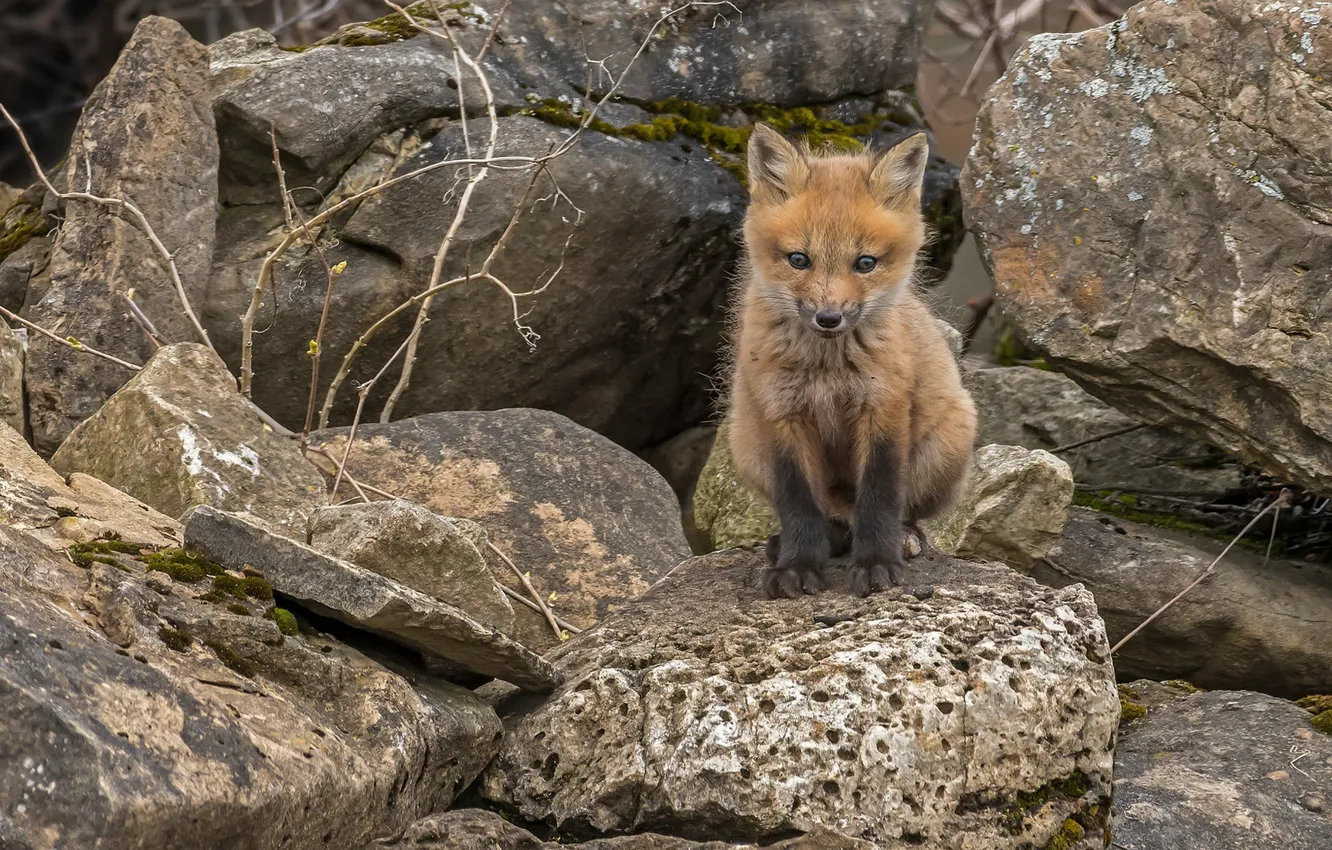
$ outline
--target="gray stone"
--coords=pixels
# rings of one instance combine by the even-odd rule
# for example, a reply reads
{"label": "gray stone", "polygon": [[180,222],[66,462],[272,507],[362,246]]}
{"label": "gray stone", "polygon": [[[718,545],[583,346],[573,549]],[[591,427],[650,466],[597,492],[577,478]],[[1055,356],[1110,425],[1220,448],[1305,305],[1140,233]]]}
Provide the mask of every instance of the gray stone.
{"label": "gray stone", "polygon": [[[975,369],[964,373],[965,382],[979,410],[979,441],[1050,450],[1140,424],[1084,391],[1072,379],[1060,373],[1025,367]],[[1077,482],[1110,489],[1135,489],[1220,492],[1239,486],[1239,464],[1225,462],[1225,455],[1211,446],[1158,427],[1144,428],[1060,453],[1059,457],[1068,463]]]}
{"label": "gray stone", "polygon": [[[1116,652],[1115,665],[1120,676],[1186,680],[1208,688],[1258,689],[1291,698],[1326,690],[1332,678],[1332,664],[1323,639],[1332,620],[1332,568],[1314,563],[1286,561],[1236,547],[1219,564],[1215,573]],[[1081,508],[1072,508],[1060,542],[1029,570],[1032,577],[1051,586],[1081,585],[1093,592],[1112,643],[1118,641],[1201,575],[1226,543],[1131,523]]]}
{"label": "gray stone", "polygon": [[191,509],[185,520],[185,544],[237,569],[247,565],[258,569],[278,592],[321,614],[378,634],[481,674],[500,678],[529,690],[548,691],[559,681],[551,665],[524,647],[453,606],[350,563],[324,554],[302,543],[274,533],[255,520],[204,506]]}
{"label": "gray stone", "polygon": [[321,508],[311,517],[310,544],[316,549],[379,574],[455,606],[483,624],[507,634],[513,633],[514,608],[497,586],[484,554],[488,541],[484,529],[470,520],[443,517],[408,501],[393,500],[367,504],[361,503]]}
{"label": "gray stone", "polygon": [[26,429],[25,403],[23,381],[24,345],[5,322],[0,321],[0,422],[7,424],[17,432],[24,433]]}
{"label": "gray stone", "polygon": [[6,709],[0,722],[0,844],[7,848],[94,847],[116,850],[151,847],[172,850],[215,847],[262,850],[356,847],[448,806],[492,756],[501,727],[494,712],[465,690],[426,678],[411,683],[332,637],[305,628],[301,634],[284,634],[256,600],[204,601],[206,583],[173,582],[132,555],[101,556],[84,569],[9,526],[0,527],[0,689]]}
{"label": "gray stone", "polygon": [[479,786],[485,798],[562,830],[657,831],[700,840],[722,834],[735,841],[823,825],[886,846],[1015,848],[1046,845],[1076,817],[1078,838],[1091,831],[1098,847],[1110,796],[1111,756],[1120,712],[1106,637],[1090,593],[1079,587],[1053,591],[1004,568],[927,555],[910,566],[916,594],[884,593],[858,600],[842,588],[796,600],[765,601],[758,581],[766,562],[760,553],[733,550],[690,560],[658,584],[647,596],[551,653],[566,682],[548,700],[507,715],[504,745]]}
{"label": "gray stone", "polygon": [[[581,843],[544,842],[526,830],[509,822],[492,812],[476,809],[461,809],[430,816],[400,833],[372,844],[365,850],[559,850],[564,847],[579,850],[760,850],[756,844],[738,845],[723,841],[696,842],[685,839],[651,833],[596,839]],[[764,846],[763,850],[872,850],[877,845],[821,829],[810,834]]]}
{"label": "gray stone", "polygon": [[999,560],[1016,567],[1028,566],[1059,541],[1074,493],[1073,476],[1067,464],[1048,452],[1012,446],[986,445],[976,450],[967,486],[958,502],[950,511],[924,523],[933,543],[942,551],[966,558],[985,560]]}
{"label": "gray stone", "polygon": [[989,91],[963,179],[967,219],[993,272],[999,304],[1025,337],[1086,389],[1126,413],[1223,448],[1285,480],[1318,490],[1332,489],[1332,381],[1329,375],[1332,274],[1332,188],[1320,164],[1332,160],[1325,105],[1332,96],[1332,32],[1325,7],[1312,0],[1263,5],[1240,0],[1147,0],[1116,22],[1082,33],[1037,35],[1015,56],[1004,78]]}
{"label": "gray stone", "polygon": [[1185,694],[1176,691],[1166,699],[1159,699],[1161,688],[1135,682],[1128,686],[1146,699],[1148,714],[1123,726],[1115,760],[1115,810],[1113,832],[1115,844],[1135,850],[1175,850],[1179,848],[1207,848],[1211,850],[1248,850],[1259,847],[1317,850],[1332,846],[1332,821],[1326,809],[1332,790],[1332,737],[1311,728],[1308,713],[1286,701],[1247,691],[1219,691]]}
{"label": "gray stone", "polygon": [[161,348],[145,366],[93,416],[78,426],[52,458],[52,465],[63,474],[80,472],[97,477],[176,518],[192,506],[205,504],[224,509],[249,511],[304,538],[308,514],[327,501],[326,485],[320,471],[304,458],[296,442],[272,431],[237,391],[235,381],[217,356],[202,345],[183,343]]}
{"label": "gray stone", "polygon": [[[348,469],[358,479],[447,516],[474,520],[485,528],[492,542],[524,572],[558,615],[578,628],[588,628],[647,589],[690,554],[674,493],[649,465],[621,447],[555,413],[538,409],[441,412],[387,424],[361,425],[349,456]],[[539,652],[557,642],[545,618],[525,607],[516,610],[516,638]],[[339,458],[344,450],[346,429],[333,429],[313,435]],[[491,561],[495,577],[520,593],[525,592],[510,568],[499,561]]]}
{"label": "gray stone", "polygon": [[[202,305],[214,244],[218,151],[204,49],[179,24],[159,16],[141,20],[116,64],[85,104],[60,181],[75,190],[131,201],[141,209],[164,246],[171,252],[193,306]],[[68,200],[51,252],[46,283],[36,291],[28,287],[24,313],[29,320],[133,363],[146,361],[154,349],[123,303],[128,290],[168,343],[197,339],[186,318],[164,260],[127,214],[86,202]],[[52,453],[78,423],[91,415],[132,375],[128,371],[36,335],[31,342],[25,368],[34,445],[44,454]]]}

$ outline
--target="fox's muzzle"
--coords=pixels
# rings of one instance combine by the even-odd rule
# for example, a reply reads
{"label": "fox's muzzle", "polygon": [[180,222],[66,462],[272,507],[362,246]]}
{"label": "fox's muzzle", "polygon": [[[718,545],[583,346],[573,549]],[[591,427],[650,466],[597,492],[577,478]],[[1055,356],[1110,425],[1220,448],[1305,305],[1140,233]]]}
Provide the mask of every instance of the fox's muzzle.
{"label": "fox's muzzle", "polygon": [[856,323],[860,312],[860,305],[845,307],[824,305],[817,307],[801,304],[801,319],[814,331],[825,337],[837,336],[852,329]]}

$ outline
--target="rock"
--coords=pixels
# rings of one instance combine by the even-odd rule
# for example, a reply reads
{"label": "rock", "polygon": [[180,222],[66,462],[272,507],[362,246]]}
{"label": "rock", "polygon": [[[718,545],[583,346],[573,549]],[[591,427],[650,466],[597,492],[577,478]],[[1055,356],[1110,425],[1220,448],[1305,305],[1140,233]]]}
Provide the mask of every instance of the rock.
{"label": "rock", "polygon": [[[672,97],[715,104],[764,103],[796,106],[834,101],[854,94],[874,93],[913,86],[921,35],[930,13],[929,4],[912,0],[835,0],[813,6],[800,0],[766,0],[682,11],[659,29],[661,43],[638,58],[620,88],[628,98],[652,101]],[[551,89],[556,82],[566,95],[587,87],[587,56],[610,57],[609,69],[618,77],[664,11],[656,5],[631,7],[615,0],[586,0],[571,8],[522,3],[513,4],[502,23],[493,61],[502,67],[514,69],[514,76],[528,88]],[[827,33],[846,33],[849,38],[829,41]]]}
{"label": "rock", "polygon": [[24,345],[6,323],[0,321],[0,422],[7,424],[17,432],[22,433],[26,431],[26,422],[23,381]]}
{"label": "rock", "polygon": [[84,569],[9,526],[0,525],[0,688],[7,709],[0,720],[0,758],[7,767],[0,779],[0,844],[8,848],[98,847],[116,850],[143,847],[183,850],[200,847],[289,848],[356,847],[447,806],[493,755],[501,728],[493,711],[464,689],[424,678],[410,682],[339,641],[302,624],[283,633],[278,620],[263,616],[267,602],[224,595],[229,602],[206,602],[205,582],[176,581],[155,570],[146,574],[142,556],[92,550]]}
{"label": "rock", "polygon": [[[980,442],[1007,444],[1049,450],[1140,424],[1082,390],[1073,380],[1060,373],[1025,367],[975,369],[966,373],[965,380],[980,413]],[[1207,445],[1156,426],[1144,428],[1060,453],[1059,457],[1068,463],[1077,482],[1110,489],[1134,489],[1223,492],[1239,486],[1239,470],[1236,464],[1226,463],[1224,454]]]}
{"label": "rock", "polygon": [[711,551],[759,543],[778,530],[779,525],[773,508],[764,498],[745,487],[736,473],[728,442],[729,423],[723,420],[718,427],[712,450],[702,471],[694,494],[693,507],[693,522]]}
{"label": "rock", "polygon": [[[14,313],[20,312],[24,303],[30,280],[43,275],[49,262],[50,250],[50,242],[43,238],[25,238],[24,243],[0,259],[0,305]],[[13,234],[2,234],[1,239]]]}
{"label": "rock", "polygon": [[396,500],[366,504],[353,504],[321,508],[311,517],[310,544],[316,549],[386,577],[459,608],[474,619],[505,634],[513,633],[515,610],[497,586],[483,553],[488,542],[485,530],[471,520],[446,518],[410,502]]}
{"label": "rock", "polygon": [[67,482],[44,463],[18,433],[0,422],[0,524],[25,533],[52,548],[63,549],[74,543],[84,543],[111,535],[118,539],[148,547],[179,546],[182,528],[177,521],[92,477],[74,473]]}
{"label": "rock", "polygon": [[[1255,689],[1292,698],[1325,689],[1332,678],[1332,664],[1322,638],[1327,623],[1332,621],[1332,569],[1323,565],[1272,558],[1236,547],[1220,562],[1215,573],[1116,652],[1115,663],[1119,676],[1187,680],[1209,688]],[[1073,507],[1059,543],[1029,569],[1031,577],[1055,587],[1077,584],[1093,592],[1112,643],[1119,640],[1202,574],[1226,543],[1141,525]]]}
{"label": "rock", "polygon": [[[213,252],[218,152],[204,48],[192,40],[179,24],[157,16],[142,20],[115,66],[85,104],[61,182],[80,191],[89,185],[100,196],[131,200],[142,211],[166,249],[171,252],[193,306],[202,307]],[[154,348],[127,311],[122,297],[128,290],[168,343],[195,339],[164,261],[127,215],[85,202],[69,201],[51,251],[48,278],[41,287],[28,286],[24,314],[29,320],[128,361],[142,363]],[[91,415],[131,376],[125,370],[35,335],[28,350],[26,377],[33,439],[40,453],[50,454],[79,422]]]}
{"label": "rock", "polygon": [[717,427],[705,425],[692,427],[643,453],[643,458],[656,469],[669,484],[683,503],[688,502],[709,456],[717,434]]}
{"label": "rock", "polygon": [[[650,833],[599,839],[573,844],[542,841],[526,830],[507,821],[495,813],[477,809],[460,809],[430,816],[397,835],[374,843],[365,850],[496,850],[558,850],[570,847],[580,850],[760,850],[753,844],[738,845],[720,841],[698,842]],[[822,830],[814,833],[765,846],[764,850],[872,850],[874,844]]]}
{"label": "rock", "polygon": [[382,635],[427,654],[450,661],[482,675],[498,677],[529,690],[549,691],[558,681],[550,665],[524,647],[453,606],[350,563],[325,555],[299,542],[271,532],[252,519],[203,506],[191,509],[185,521],[185,544],[237,569],[247,565],[258,569],[277,592],[324,616]]}
{"label": "rock", "polygon": [[[273,202],[275,177],[269,128],[275,130],[289,186],[315,186],[324,191],[380,136],[405,127],[458,114],[456,78],[449,46],[435,38],[415,38],[351,49],[330,47],[294,52],[281,49],[272,35],[262,30],[247,30],[224,38],[209,47],[209,67],[217,92],[215,101],[223,159],[223,201],[233,204]],[[491,69],[488,77],[499,108],[505,111],[524,104],[501,69]],[[464,99],[473,115],[484,115],[485,98],[471,73],[464,73]]]}
{"label": "rock", "polygon": [[967,487],[959,501],[950,511],[924,524],[932,541],[941,551],[967,558],[1002,561],[1012,566],[1027,566],[1047,553],[1059,540],[1074,493],[1073,477],[1068,465],[1059,458],[1042,450],[1030,450],[1015,446],[986,445],[976,450]]}
{"label": "rock", "polygon": [[[513,301],[495,285],[481,281],[442,292],[432,306],[433,320],[421,334],[411,385],[393,411],[396,419],[445,410],[520,406],[555,410],[633,450],[656,443],[705,418],[710,401],[704,377],[715,372],[742,198],[740,184],[700,146],[686,154],[676,142],[650,143],[592,133],[549,167],[551,176],[585,213],[545,202],[525,211],[493,269],[516,293],[551,285],[539,295],[520,300],[522,318],[515,321]],[[454,185],[453,169],[442,169],[396,185],[363,202],[338,233],[339,244],[326,252],[330,263],[349,263],[338,282],[322,359],[336,365],[371,321],[425,288],[441,240],[456,212],[455,203],[440,203]],[[294,258],[278,275],[282,319],[255,342],[255,402],[292,428],[305,419],[306,397],[290,387],[309,384],[308,345],[319,325],[325,294],[324,271],[316,256]],[[268,236],[267,227],[241,222],[233,230],[240,244],[221,246],[208,312],[225,359],[239,363],[240,325]],[[477,187],[442,278],[464,275],[469,262],[478,265],[501,236],[530,187],[529,172],[494,171]],[[528,156],[559,145],[569,130],[517,114],[501,119],[498,155]],[[465,152],[461,130],[453,123],[388,163],[384,176],[406,172]],[[375,338],[359,357],[350,379],[368,381],[404,342],[414,312]],[[332,424],[350,422],[357,399],[348,385],[333,408]],[[368,400],[367,419],[376,417],[395,381],[384,380]]]}
{"label": "rock", "polygon": [[249,403],[237,393],[235,381],[219,358],[202,345],[182,343],[164,347],[102,409],[75,429],[52,458],[52,465],[63,474],[80,472],[97,477],[172,516],[181,516],[190,506],[205,504],[223,509],[249,511],[304,538],[308,514],[328,500],[324,480],[316,468],[305,459],[295,441],[278,435],[265,425]]}
{"label": "rock", "polygon": [[[1332,821],[1323,809],[1332,785],[1332,738],[1311,728],[1308,713],[1288,702],[1261,694],[1241,691],[1217,691],[1175,695],[1167,701],[1157,703],[1147,687],[1142,689],[1150,704],[1148,714],[1123,726],[1115,760],[1115,810],[1113,832],[1115,843],[1138,850],[1169,850],[1186,847],[1244,850],[1255,847],[1279,847],[1294,850],[1320,850],[1332,844]],[[1130,690],[1151,683],[1133,682]]]}
{"label": "rock", "polygon": [[[349,459],[349,471],[359,479],[446,516],[472,519],[486,528],[492,542],[526,573],[542,595],[556,594],[551,604],[556,614],[578,628],[587,628],[639,595],[689,555],[674,494],[650,466],[610,441],[554,413],[537,409],[442,412],[387,424],[361,425]],[[516,610],[516,638],[539,651],[557,642],[544,618],[524,607]],[[339,457],[344,449],[345,429],[333,429],[313,435]],[[494,562],[495,577],[521,593],[525,591],[507,566]]]}
{"label": "rock", "polygon": [[1317,490],[1332,489],[1332,416],[1327,369],[1332,318],[1322,306],[1332,277],[1326,258],[1332,247],[1332,188],[1310,164],[1332,160],[1332,137],[1324,131],[1325,103],[1332,95],[1332,31],[1318,2],[1257,5],[1239,0],[1147,0],[1118,21],[1084,33],[1039,35],[1017,54],[978,117],[976,142],[963,178],[967,219],[994,274],[999,304],[1029,340],[1086,389],[1126,413],[1223,448],[1286,480]]}
{"label": "rock", "polygon": [[882,593],[858,600],[841,587],[815,596],[774,602],[762,599],[759,578],[766,562],[758,552],[728,551],[690,560],[656,585],[647,596],[551,653],[566,682],[545,702],[507,715],[504,745],[480,783],[483,797],[528,819],[566,830],[626,831],[653,830],[700,840],[722,834],[737,841],[823,825],[883,846],[1016,848],[1045,845],[1060,833],[1094,833],[1096,839],[1068,846],[1100,846],[1108,809],[1113,745],[1120,712],[1107,641],[1090,594],[1081,588],[1046,589],[1004,567],[968,563],[930,554],[907,567],[917,595]]}

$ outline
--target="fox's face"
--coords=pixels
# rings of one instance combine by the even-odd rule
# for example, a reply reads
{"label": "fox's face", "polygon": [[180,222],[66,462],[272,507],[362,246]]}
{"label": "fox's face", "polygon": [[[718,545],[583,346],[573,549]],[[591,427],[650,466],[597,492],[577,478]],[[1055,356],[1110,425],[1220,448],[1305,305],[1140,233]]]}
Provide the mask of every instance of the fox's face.
{"label": "fox's face", "polygon": [[925,235],[920,206],[921,183],[928,155],[926,135],[918,133],[880,156],[816,156],[797,148],[772,129],[760,123],[751,137],[748,153],[751,200],[745,223],[745,241],[760,294],[776,313],[819,335],[833,337],[852,331],[859,323],[872,323],[895,303],[909,282]]}

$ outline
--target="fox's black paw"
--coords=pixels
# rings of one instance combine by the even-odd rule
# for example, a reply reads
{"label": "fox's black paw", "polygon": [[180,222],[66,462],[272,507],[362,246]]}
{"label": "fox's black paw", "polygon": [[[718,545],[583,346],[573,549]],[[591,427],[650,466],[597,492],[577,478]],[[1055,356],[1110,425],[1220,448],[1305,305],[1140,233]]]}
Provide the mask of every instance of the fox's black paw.
{"label": "fox's black paw", "polygon": [[796,598],[806,593],[815,593],[825,589],[827,585],[823,572],[824,565],[827,559],[825,553],[806,553],[792,552],[790,558],[780,559],[765,572],[763,584],[765,593],[770,598]]}
{"label": "fox's black paw", "polygon": [[848,581],[851,592],[858,597],[865,597],[874,592],[888,589],[900,583],[902,575],[902,565],[900,560],[886,559],[855,563],[849,568]]}

